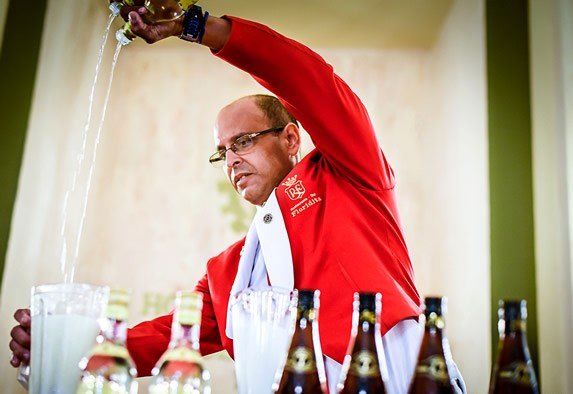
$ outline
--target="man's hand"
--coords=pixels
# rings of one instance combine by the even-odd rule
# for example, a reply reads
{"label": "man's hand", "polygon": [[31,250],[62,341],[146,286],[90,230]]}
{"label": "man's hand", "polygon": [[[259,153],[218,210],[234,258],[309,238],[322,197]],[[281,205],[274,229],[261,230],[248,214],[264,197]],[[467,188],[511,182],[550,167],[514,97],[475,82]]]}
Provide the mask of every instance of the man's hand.
{"label": "man's hand", "polygon": [[180,36],[183,30],[183,16],[175,20],[153,24],[146,22],[146,16],[148,12],[144,7],[134,7],[137,9],[128,12],[128,19],[131,25],[131,31],[136,35],[140,37],[150,44],[172,36]]}
{"label": "man's hand", "polygon": [[[129,21],[131,25],[131,31],[136,35],[140,37],[150,44],[171,36],[179,36],[183,30],[183,16],[173,21],[163,21],[159,23],[152,23],[148,18],[149,12],[143,5],[143,0],[134,0],[134,6],[122,6],[120,10],[120,15],[125,21]],[[111,4],[114,0],[110,0]]]}
{"label": "man's hand", "polygon": [[29,363],[30,359],[31,333],[30,334],[31,326],[31,317],[29,309],[19,309],[15,312],[14,317],[19,324],[12,329],[10,333],[12,339],[9,344],[12,354],[10,360],[10,364],[14,367],[19,367],[21,363]]}

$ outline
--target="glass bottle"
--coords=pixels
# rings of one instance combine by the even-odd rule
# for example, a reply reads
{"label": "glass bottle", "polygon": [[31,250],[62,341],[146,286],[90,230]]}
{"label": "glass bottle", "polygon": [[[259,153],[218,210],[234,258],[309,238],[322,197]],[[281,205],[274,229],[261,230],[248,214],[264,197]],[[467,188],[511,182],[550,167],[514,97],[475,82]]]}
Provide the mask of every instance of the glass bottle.
{"label": "glass bottle", "polygon": [[539,391],[535,372],[532,363],[527,342],[526,333],[527,305],[525,300],[499,300],[498,323],[499,337],[497,358],[492,371],[489,393],[494,394],[510,393],[515,394],[537,394]]}
{"label": "glass bottle", "polygon": [[106,311],[106,318],[96,339],[96,343],[89,353],[79,364],[82,371],[79,385],[76,394],[137,394],[137,371],[125,345],[127,333],[127,323],[129,300],[129,291],[116,288],[110,290],[109,299]]}
{"label": "glass bottle", "polygon": [[409,394],[454,394],[455,391],[451,384],[451,380],[448,372],[446,358],[446,339],[443,332],[445,325],[444,316],[446,312],[446,297],[434,296],[436,297],[425,297],[424,302],[425,329],[420,347],[417,363],[412,381],[409,390]]}
{"label": "glass bottle", "polygon": [[324,394],[328,393],[324,361],[320,343],[318,322],[320,290],[296,290],[297,304],[297,318],[293,335],[279,382],[273,385],[274,393],[287,394],[303,393],[308,394]]}
{"label": "glass bottle", "polygon": [[348,350],[342,368],[340,382],[338,386],[339,394],[381,394],[386,393],[385,382],[387,375],[380,328],[381,294],[377,293],[355,293],[353,305],[353,316],[352,327]]}
{"label": "glass bottle", "polygon": [[205,369],[199,349],[199,340],[202,305],[202,293],[187,291],[179,291],[176,296],[171,338],[168,348],[152,371],[153,378],[149,387],[149,394],[207,394],[211,393],[209,372]]}
{"label": "glass bottle", "polygon": [[[186,10],[199,0],[145,0],[144,6],[147,10],[146,14],[142,16],[145,23],[149,24],[153,24],[171,21],[175,20],[183,16]],[[136,35],[132,32],[130,23],[126,22],[123,27],[116,31],[116,40],[123,45],[127,45],[136,38]],[[124,0],[123,3],[130,2],[133,0]]]}

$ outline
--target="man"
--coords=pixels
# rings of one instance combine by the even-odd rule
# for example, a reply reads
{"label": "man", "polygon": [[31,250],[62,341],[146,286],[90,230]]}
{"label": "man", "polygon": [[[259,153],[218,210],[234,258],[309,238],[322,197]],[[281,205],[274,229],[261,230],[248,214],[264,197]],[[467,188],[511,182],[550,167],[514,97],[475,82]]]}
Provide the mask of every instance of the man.
{"label": "man", "polygon": [[[228,328],[227,313],[230,296],[249,286],[262,284],[290,288],[311,288],[321,290],[321,340],[331,389],[333,393],[350,335],[353,293],[357,291],[381,292],[383,306],[381,320],[384,348],[389,375],[389,393],[406,393],[413,372],[421,336],[418,322],[420,300],[397,209],[394,174],[379,146],[367,112],[360,100],[321,57],[306,47],[259,24],[233,17],[209,17],[194,5],[182,20],[147,26],[140,17],[147,12],[143,7],[122,7],[122,16],[130,21],[133,32],[150,43],[174,35],[209,47],[214,55],[245,71],[278,97],[255,95],[240,99],[223,108],[216,119],[215,132],[216,151],[210,158],[210,163],[222,165],[231,184],[243,198],[257,207],[257,213],[245,238],[234,244],[208,262],[205,275],[195,287],[204,297],[201,332],[201,350],[204,355],[225,349],[233,356],[232,341]],[[171,319],[169,315],[140,324],[129,331],[127,345],[141,375],[147,375],[169,342]],[[20,324],[13,329],[10,347],[14,355],[10,363],[15,366],[29,358],[29,310],[18,310],[14,316]],[[317,148],[299,161],[300,131],[296,118],[305,127]]]}

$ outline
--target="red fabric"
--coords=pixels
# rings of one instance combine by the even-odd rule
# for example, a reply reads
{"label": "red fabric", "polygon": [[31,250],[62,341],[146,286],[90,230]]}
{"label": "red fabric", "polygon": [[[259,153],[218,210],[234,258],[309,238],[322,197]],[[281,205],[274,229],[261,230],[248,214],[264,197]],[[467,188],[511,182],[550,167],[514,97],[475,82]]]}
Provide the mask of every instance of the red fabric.
{"label": "red fabric", "polygon": [[[341,363],[347,348],[351,324],[353,293],[357,291],[376,291],[382,294],[382,334],[402,319],[419,316],[419,295],[415,287],[414,274],[402,232],[396,203],[394,175],[379,146],[367,112],[358,98],[321,57],[306,47],[281,35],[262,25],[228,16],[232,23],[232,33],[226,45],[216,56],[249,73],[263,86],[275,94],[299,121],[312,138],[316,148],[295,167],[276,191],[290,241],[294,268],[294,284],[296,288],[313,288],[321,290],[320,335],[323,353]],[[226,316],[230,290],[237,271],[240,250],[244,242],[242,240],[208,262],[206,274],[196,287],[205,294],[200,350],[205,354],[224,349],[232,355],[232,341],[225,336]],[[163,317],[139,325],[129,331],[128,346],[141,372],[146,373],[165,347],[169,336],[170,318]]]}

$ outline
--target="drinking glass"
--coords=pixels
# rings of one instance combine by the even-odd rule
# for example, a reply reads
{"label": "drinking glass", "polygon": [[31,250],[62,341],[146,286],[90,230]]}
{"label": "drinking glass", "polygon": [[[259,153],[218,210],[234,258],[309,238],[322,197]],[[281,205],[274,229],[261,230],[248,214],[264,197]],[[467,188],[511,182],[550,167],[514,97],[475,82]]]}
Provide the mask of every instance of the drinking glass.
{"label": "drinking glass", "polygon": [[[78,364],[94,343],[104,317],[109,291],[108,287],[101,287],[88,284],[71,283],[47,284],[31,287],[31,314],[32,318],[31,335],[31,347],[30,374],[28,380],[30,394],[60,394],[75,393],[78,384],[81,370]],[[19,376],[19,381],[24,378]]]}
{"label": "drinking glass", "polygon": [[273,392],[272,386],[275,379],[280,378],[278,369],[284,362],[294,327],[294,323],[296,316],[296,298],[291,290],[274,287],[268,288],[247,288],[231,298],[231,312],[234,347],[234,355],[238,394],[269,394]]}

